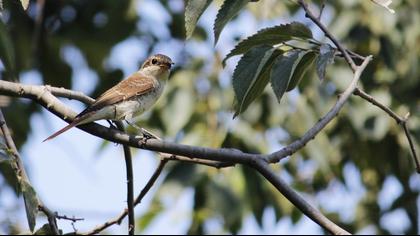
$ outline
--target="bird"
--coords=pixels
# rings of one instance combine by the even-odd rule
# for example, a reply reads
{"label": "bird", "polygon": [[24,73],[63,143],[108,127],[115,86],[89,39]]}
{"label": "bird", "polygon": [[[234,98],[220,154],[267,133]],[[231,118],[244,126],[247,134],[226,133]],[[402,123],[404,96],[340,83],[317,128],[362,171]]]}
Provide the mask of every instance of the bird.
{"label": "bird", "polygon": [[71,123],[46,138],[43,142],[50,140],[70,129],[76,126],[104,119],[116,121],[127,120],[137,116],[150,109],[156,102],[161,95],[164,89],[166,83],[169,78],[170,70],[173,65],[171,58],[162,54],[156,54],[146,59],[140,69],[106,91],[97,98],[94,103],[78,114]]}

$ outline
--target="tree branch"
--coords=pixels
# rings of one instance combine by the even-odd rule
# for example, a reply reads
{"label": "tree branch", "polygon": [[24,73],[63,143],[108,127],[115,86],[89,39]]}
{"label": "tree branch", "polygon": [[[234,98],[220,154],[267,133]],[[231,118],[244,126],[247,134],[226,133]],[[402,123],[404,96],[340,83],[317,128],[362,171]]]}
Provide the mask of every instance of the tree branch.
{"label": "tree branch", "polygon": [[340,51],[343,55],[348,64],[350,65],[354,73],[357,69],[356,65],[350,56],[347,51],[342,45],[329,31],[321,22],[319,18],[312,13],[307,4],[304,0],[297,0],[298,4],[301,5],[305,12],[306,17],[310,18],[324,33],[334,44]]}
{"label": "tree branch", "polygon": [[[156,181],[157,179],[160,175],[164,167],[167,163],[169,159],[162,159],[159,164],[159,165],[145,186],[140,193],[136,198],[134,201],[134,206],[138,205],[149,191]],[[96,227],[90,231],[89,231],[83,234],[85,235],[91,235],[96,234],[115,224],[120,224],[125,217],[126,217],[128,213],[127,209],[125,209],[120,215],[112,220],[108,221],[103,224]]]}
{"label": "tree branch", "polygon": [[372,57],[368,56],[361,65],[357,67],[352,80],[350,84],[347,88],[339,97],[339,98],[335,104],[326,115],[322,118],[310,129],[299,139],[288,145],[279,151],[273,153],[268,156],[267,160],[272,163],[280,161],[281,159],[293,154],[304,146],[318,134],[330,121],[336,117],[341,109],[344,105],[347,100],[352,94],[355,89],[360,78],[361,74],[368,64]]}
{"label": "tree branch", "polygon": [[195,158],[188,157],[176,155],[167,154],[161,153],[162,157],[169,160],[176,160],[178,161],[191,163],[203,165],[216,168],[219,169],[229,167],[231,167],[235,165],[236,164],[232,162],[214,161],[210,160],[206,160]]}
{"label": "tree branch", "polygon": [[[339,50],[342,54],[347,62],[355,73],[358,68],[351,57],[355,57],[363,60],[363,57],[355,53],[344,48],[340,42],[335,38],[321,22],[319,17],[317,17],[312,13],[307,4],[304,0],[298,0],[298,4],[301,5],[305,12],[307,17],[311,19],[324,33],[335,45]],[[406,124],[408,120],[399,116],[390,109],[385,106],[374,99],[369,95],[360,90],[361,89],[356,88],[353,94],[360,96],[374,105],[379,107],[387,113],[393,118],[403,127],[404,131],[409,143],[412,156],[416,165],[416,169],[419,174],[420,172],[420,161],[416,153],[413,141],[410,135]],[[322,4],[320,15],[324,6],[324,1]]]}
{"label": "tree branch", "polygon": [[416,152],[415,147],[408,129],[407,124],[409,113],[405,116],[407,117],[402,117],[397,114],[380,102],[376,100],[376,99],[359,88],[356,88],[353,94],[358,96],[362,98],[381,109],[385,112],[397,122],[397,124],[401,125],[403,128],[409,144],[412,155],[413,158],[416,165],[416,170],[419,174],[420,172],[420,161],[418,157]]}
{"label": "tree branch", "polygon": [[326,217],[318,210],[309,204],[296,192],[291,188],[278,176],[271,170],[267,162],[261,159],[249,166],[259,171],[258,172],[262,175],[271,183],[292,203],[304,214],[310,218],[319,225],[325,229],[332,234],[337,235],[350,235],[350,233],[340,227],[331,221]]}
{"label": "tree branch", "polygon": [[[14,167],[16,174],[20,180],[25,181],[29,184],[30,182],[24,167],[22,160],[15,144],[13,140],[10,132],[6,123],[4,116],[0,108],[0,125],[3,136],[7,147],[11,153],[14,160]],[[47,216],[50,228],[54,234],[59,234],[59,232],[55,216],[46,206],[42,204],[37,195],[38,208]]]}
{"label": "tree branch", "polygon": [[38,208],[41,211],[45,214],[49,223],[50,228],[53,233],[57,235],[61,234],[60,233],[57,224],[57,214],[52,212],[51,210],[41,203],[39,203]]}
{"label": "tree branch", "polygon": [[[171,143],[154,139],[146,139],[140,136],[129,135],[120,131],[114,129],[110,129],[95,123],[81,125],[76,127],[91,134],[109,141],[131,146],[132,147],[138,148],[190,158],[194,159],[207,160],[215,162],[234,163],[246,164],[252,166],[257,162],[268,158],[268,155],[245,153],[236,149],[231,149],[224,148],[218,149],[203,147],[198,147],[180,144]],[[70,123],[72,119],[76,114],[74,111],[70,110],[55,97],[43,86],[34,86],[18,84],[5,81],[0,81],[0,92],[10,96],[26,97],[36,101],[50,111]],[[105,223],[102,227],[107,227],[113,224],[118,223],[120,218]],[[368,57],[363,65],[367,64],[371,57]],[[306,214],[308,212],[302,211]],[[289,191],[293,191],[291,188]],[[124,215],[121,219],[126,216]]]}
{"label": "tree branch", "polygon": [[[133,174],[132,157],[130,149],[131,148],[127,145],[123,145],[126,168],[127,188],[127,200],[128,222],[128,231],[129,235],[134,235],[135,230],[134,201],[134,181]],[[124,127],[122,123],[123,122],[115,122],[117,126],[120,131],[124,132]]]}

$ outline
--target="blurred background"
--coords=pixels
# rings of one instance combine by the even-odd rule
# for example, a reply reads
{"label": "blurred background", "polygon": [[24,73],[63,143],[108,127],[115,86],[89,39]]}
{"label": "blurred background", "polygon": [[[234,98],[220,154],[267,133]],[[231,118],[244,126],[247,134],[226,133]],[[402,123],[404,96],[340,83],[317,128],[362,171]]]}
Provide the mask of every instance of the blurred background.
{"label": "blurred background", "polygon": [[[266,27],[297,21],[310,25],[316,38],[327,42],[322,34],[305,18],[302,10],[292,1],[263,0],[251,3],[225,27],[216,46],[214,46],[213,23],[222,1],[215,0],[203,14],[191,39],[185,40],[184,14],[185,2],[181,0],[126,0],[122,1],[104,0],[46,0],[30,1],[28,9],[24,11],[19,0],[3,1],[1,19],[5,26],[1,33],[11,38],[10,44],[1,43],[13,54],[14,71],[6,70],[4,64],[0,65],[1,79],[39,85],[46,84],[76,90],[95,97],[138,69],[146,57],[154,53],[162,53],[171,57],[175,63],[170,82],[154,109],[135,120],[137,124],[154,132],[169,141],[216,148],[231,147],[254,153],[269,153],[279,149],[302,135],[334,104],[337,96],[348,84],[353,75],[343,59],[337,59],[327,70],[326,80],[320,83],[314,72],[308,73],[301,84],[277,103],[274,93],[268,90],[248,108],[246,112],[233,120],[232,106],[234,95],[230,80],[238,58],[229,59],[226,68],[220,62],[238,41]],[[323,211],[330,219],[352,233],[365,234],[419,234],[420,177],[416,173],[406,138],[401,127],[385,113],[358,97],[352,97],[334,121],[301,151],[273,166],[277,173],[312,204]],[[136,210],[137,233],[148,234],[224,233],[245,234],[324,234],[323,229],[303,215],[255,171],[239,165],[221,170],[197,165],[172,162]],[[59,226],[64,232],[85,231],[118,215],[126,206],[126,181],[122,147],[74,129],[51,141],[42,144],[43,139],[66,124],[33,101],[0,96],[0,103],[34,188],[45,205],[62,215],[81,217],[85,219],[72,225],[69,221],[59,221]],[[361,78],[361,87],[401,116],[411,113],[408,125],[415,140],[420,140],[420,0],[394,0],[391,6],[397,13],[392,14],[370,1],[360,0],[327,1],[322,18],[333,34],[352,50],[362,55],[372,54],[374,58]],[[0,234],[11,234],[28,232],[23,200],[15,190],[16,182],[10,167],[0,162]],[[135,194],[139,193],[160,161],[155,153],[133,149]],[[102,233],[127,233],[126,219],[121,226],[113,226]],[[86,106],[77,101],[62,99],[78,113]],[[40,227],[47,221],[40,212],[36,228]],[[314,11],[322,1],[311,1]]]}

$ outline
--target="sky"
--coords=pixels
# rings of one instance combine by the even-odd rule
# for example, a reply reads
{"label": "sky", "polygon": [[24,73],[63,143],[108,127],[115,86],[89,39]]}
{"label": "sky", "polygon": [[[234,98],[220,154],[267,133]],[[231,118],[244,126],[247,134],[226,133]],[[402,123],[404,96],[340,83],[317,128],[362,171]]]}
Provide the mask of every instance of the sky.
{"label": "sky", "polygon": [[[42,143],[45,138],[55,131],[63,127],[66,123],[44,109],[31,117],[31,125],[33,130],[21,152],[30,179],[40,198],[50,209],[57,211],[62,215],[82,217],[84,221],[76,223],[74,227],[81,232],[92,229],[96,225],[116,217],[126,206],[126,192],[125,169],[122,147],[113,143],[100,150],[102,140],[77,129],[71,129],[59,137],[48,142]],[[347,165],[344,171],[345,179],[349,183],[347,188],[337,182],[331,183],[327,190],[320,193],[316,196],[302,195],[315,206],[320,205],[328,211],[338,211],[343,219],[351,221],[355,214],[355,205],[364,195],[365,191],[361,185],[360,174],[355,166]],[[185,188],[180,197],[172,200],[169,208],[146,229],[145,234],[185,234],[191,222],[189,218],[192,211],[193,189]],[[283,219],[276,223],[273,209],[266,209],[263,219],[263,230],[251,215],[247,217],[239,234],[322,234],[320,227],[305,216],[295,225],[288,219]],[[126,76],[136,70],[139,59],[145,57],[145,46],[137,38],[129,38],[114,47],[107,63],[112,67],[121,68]],[[62,56],[73,67],[75,82],[71,88],[89,94],[98,78],[88,67],[81,53],[75,47],[68,45],[62,52]],[[223,35],[239,34],[244,36],[252,34],[260,29],[273,23],[269,21],[257,22],[250,13],[244,12],[235,20],[227,25],[216,48],[225,54],[234,46],[232,39]],[[136,194],[140,191],[155,169],[159,160],[147,150],[133,151],[134,185]],[[144,20],[138,27],[148,27],[147,22],[159,22],[163,24],[170,20],[157,1],[138,1],[137,10]],[[176,46],[181,46],[183,50],[193,51],[198,55],[213,55],[214,49],[210,47],[203,47],[194,42],[187,42],[182,45],[170,41],[156,46],[156,51],[169,55],[175,61],[180,59]],[[394,176],[386,180],[380,199],[380,207],[388,208],[393,200],[401,194],[402,188]],[[408,218],[405,212],[394,211],[383,218],[383,225],[388,227],[395,233],[403,232],[404,228],[408,227]],[[199,23],[207,30],[211,31],[214,18],[216,14],[216,8],[212,5],[204,14]],[[23,84],[42,84],[41,76],[33,70],[20,75]],[[157,188],[156,184],[140,205],[135,208],[136,217],[145,213]],[[23,206],[23,200],[15,201],[11,191],[0,196],[0,205],[12,207],[16,204]],[[220,233],[222,229],[219,221],[213,218],[205,225],[210,232]],[[228,67],[224,73],[226,86],[231,86],[229,77],[238,58],[228,61]],[[22,206],[17,215],[13,216],[23,227],[27,229],[26,216]],[[127,232],[126,219],[122,225],[110,227],[108,232],[123,234]],[[152,27],[151,32],[161,37],[170,37],[165,27]],[[63,99],[66,104],[76,111],[81,111],[85,106],[79,102]],[[59,221],[59,227],[66,232],[73,231],[73,226],[67,221]],[[356,233],[367,234],[375,233],[374,228],[369,226]],[[327,23],[333,13],[327,8],[324,14],[324,19]],[[38,217],[37,228],[47,221],[42,217]],[[173,1],[174,7],[182,7],[182,1]],[[303,19],[303,14],[299,13],[294,19]],[[315,36],[320,38],[320,33],[315,30]],[[419,183],[419,179],[413,179],[414,184]]]}

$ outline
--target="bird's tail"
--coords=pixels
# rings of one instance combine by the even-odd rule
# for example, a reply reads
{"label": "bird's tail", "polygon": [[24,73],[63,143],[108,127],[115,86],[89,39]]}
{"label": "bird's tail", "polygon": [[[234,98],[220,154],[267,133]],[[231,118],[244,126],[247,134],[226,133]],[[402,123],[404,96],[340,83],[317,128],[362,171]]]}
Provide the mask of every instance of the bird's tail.
{"label": "bird's tail", "polygon": [[75,120],[66,126],[56,132],[41,142],[44,142],[52,139],[63,133],[71,128],[72,128],[80,124],[81,123],[81,119],[76,118]]}

